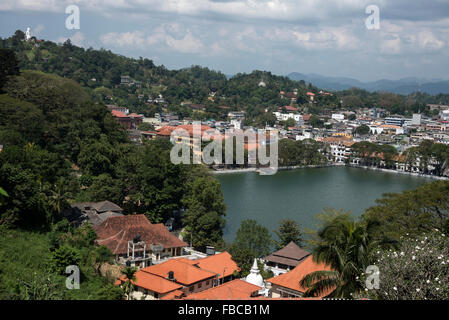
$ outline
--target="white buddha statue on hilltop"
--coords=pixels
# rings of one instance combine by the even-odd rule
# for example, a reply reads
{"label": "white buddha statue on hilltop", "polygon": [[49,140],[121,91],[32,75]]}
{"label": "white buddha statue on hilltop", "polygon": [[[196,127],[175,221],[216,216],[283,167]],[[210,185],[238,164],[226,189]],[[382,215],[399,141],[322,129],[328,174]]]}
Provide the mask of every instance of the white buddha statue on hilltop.
{"label": "white buddha statue on hilltop", "polygon": [[31,34],[29,26],[26,31],[25,37],[27,42],[28,41],[31,39]]}

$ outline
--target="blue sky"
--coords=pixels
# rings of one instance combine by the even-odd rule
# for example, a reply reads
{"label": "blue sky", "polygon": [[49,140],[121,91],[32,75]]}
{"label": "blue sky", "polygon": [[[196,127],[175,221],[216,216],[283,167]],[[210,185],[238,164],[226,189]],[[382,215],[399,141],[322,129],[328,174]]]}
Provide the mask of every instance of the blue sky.
{"label": "blue sky", "polygon": [[[148,58],[171,69],[175,69],[197,64],[230,74],[255,70],[264,70],[283,75],[294,72],[351,77],[364,81],[383,79],[397,79],[406,77],[433,78],[449,79],[449,0],[369,0],[132,0],[0,0],[0,37],[8,37],[17,29],[25,30],[29,26],[34,36],[62,43],[68,37],[76,44],[84,47],[105,48],[127,56]],[[79,6],[81,24],[79,30],[67,30],[65,26],[66,15],[65,8],[72,4]],[[368,5],[377,5],[380,10],[380,29],[368,30],[364,24],[368,16],[364,11]]]}

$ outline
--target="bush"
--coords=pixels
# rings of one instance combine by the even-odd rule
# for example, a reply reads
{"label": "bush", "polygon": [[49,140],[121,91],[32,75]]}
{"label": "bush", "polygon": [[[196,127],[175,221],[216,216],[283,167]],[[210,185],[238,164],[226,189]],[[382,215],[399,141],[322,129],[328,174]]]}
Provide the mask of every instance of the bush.
{"label": "bush", "polygon": [[80,253],[74,248],[70,247],[66,245],[63,245],[52,252],[51,267],[52,271],[56,273],[61,275],[65,274],[66,267],[72,265],[79,265],[81,260]]}
{"label": "bush", "polygon": [[438,232],[434,232],[417,238],[411,238],[401,239],[402,243],[398,251],[378,251],[376,255],[376,259],[380,274],[380,288],[377,290],[372,290],[368,291],[368,296],[375,299],[396,300],[414,300],[433,299],[438,300],[445,299],[449,299],[449,238],[444,234]]}

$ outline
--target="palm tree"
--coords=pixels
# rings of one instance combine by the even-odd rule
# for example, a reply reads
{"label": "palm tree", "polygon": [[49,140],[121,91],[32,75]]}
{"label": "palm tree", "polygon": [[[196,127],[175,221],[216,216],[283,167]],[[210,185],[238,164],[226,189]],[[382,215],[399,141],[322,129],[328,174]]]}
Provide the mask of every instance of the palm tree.
{"label": "palm tree", "polygon": [[131,298],[131,292],[133,291],[134,285],[135,280],[136,282],[136,278],[135,274],[137,270],[137,268],[135,267],[128,267],[128,266],[123,270],[123,274],[125,275],[125,280],[126,280],[123,286],[125,294],[126,294],[127,298],[127,300],[130,300]]}
{"label": "palm tree", "polygon": [[365,223],[355,221],[347,214],[340,214],[330,220],[324,226],[318,233],[319,240],[318,244],[312,251],[314,261],[318,263],[323,263],[330,266],[331,271],[317,271],[307,275],[300,281],[300,285],[309,289],[305,292],[305,296],[316,296],[325,294],[327,297],[352,298],[360,294],[364,288],[364,283],[359,279],[370,264],[372,251],[380,245],[393,242],[389,241],[378,241],[373,236],[373,231],[377,225],[374,221]]}
{"label": "palm tree", "polygon": [[60,215],[64,209],[68,207],[69,203],[68,204],[68,200],[71,196],[71,193],[68,191],[64,180],[60,179],[53,187],[51,191],[50,189],[49,203],[57,214]]}

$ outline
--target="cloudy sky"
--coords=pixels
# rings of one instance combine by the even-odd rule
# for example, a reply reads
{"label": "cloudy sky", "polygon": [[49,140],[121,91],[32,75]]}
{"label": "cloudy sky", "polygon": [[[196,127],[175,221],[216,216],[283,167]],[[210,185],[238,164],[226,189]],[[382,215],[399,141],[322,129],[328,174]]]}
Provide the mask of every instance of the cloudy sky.
{"label": "cloudy sky", "polygon": [[[30,26],[33,35],[39,38],[61,42],[68,38],[74,43],[83,47],[105,48],[127,56],[148,58],[171,69],[175,69],[197,64],[230,74],[255,70],[265,70],[284,75],[294,71],[304,73],[315,73],[328,76],[352,77],[360,80],[397,79],[408,77],[449,79],[449,0],[244,0],[27,0],[0,0],[0,37],[8,37],[18,29],[25,31]],[[80,30],[70,30],[66,29],[66,8],[71,4],[80,8]],[[370,15],[366,13],[366,8],[371,5],[377,6],[381,12],[379,30],[369,30],[364,23]]]}

